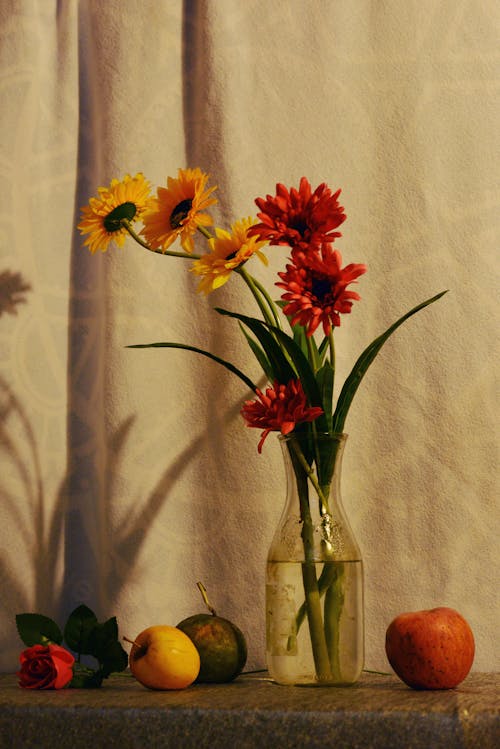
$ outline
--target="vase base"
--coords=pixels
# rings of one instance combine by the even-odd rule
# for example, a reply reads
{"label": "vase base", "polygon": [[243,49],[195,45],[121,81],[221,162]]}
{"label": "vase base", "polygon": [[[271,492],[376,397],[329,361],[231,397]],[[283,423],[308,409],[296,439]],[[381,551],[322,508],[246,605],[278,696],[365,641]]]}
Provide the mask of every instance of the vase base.
{"label": "vase base", "polygon": [[327,680],[321,681],[317,680],[313,681],[309,679],[299,680],[291,682],[287,681],[280,681],[271,677],[273,683],[278,686],[290,686],[308,688],[323,688],[325,687],[342,688],[354,686],[360,679],[350,680],[340,680],[342,681]]}

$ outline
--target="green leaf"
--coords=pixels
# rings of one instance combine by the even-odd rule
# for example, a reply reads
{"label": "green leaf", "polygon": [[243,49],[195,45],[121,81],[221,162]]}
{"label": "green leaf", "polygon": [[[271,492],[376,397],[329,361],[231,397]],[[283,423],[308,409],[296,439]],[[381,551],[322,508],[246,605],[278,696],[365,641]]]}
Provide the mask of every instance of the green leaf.
{"label": "green leaf", "polygon": [[80,654],[92,654],[88,644],[89,636],[95,626],[98,622],[97,618],[93,611],[84,605],[80,605],[70,614],[64,630],[64,639],[69,648]]}
{"label": "green leaf", "polygon": [[[259,320],[218,308],[215,309],[218,313],[236,318],[249,327],[259,339],[271,363],[274,377],[281,383],[287,384],[291,379],[300,379],[310,405],[323,407],[321,393],[317,383],[313,369],[307,357],[294,339],[283,331]],[[325,415],[318,418],[315,422],[319,431],[327,431],[327,420]],[[268,331],[272,331],[273,336]]]}
{"label": "green leaf", "polygon": [[334,371],[330,363],[326,361],[316,375],[316,379],[321,393],[322,405],[326,417],[329,433],[332,429],[333,392],[334,386]]}
{"label": "green leaf", "polygon": [[118,630],[116,617],[112,617],[105,622],[95,624],[89,636],[89,640],[90,654],[95,656],[100,662],[106,653],[106,649],[110,642],[116,641],[118,638]]}
{"label": "green leaf", "polygon": [[124,671],[128,665],[128,655],[119,642],[117,640],[113,641],[110,641],[105,654],[101,661],[101,670],[104,678],[107,678],[111,673]]}
{"label": "green leaf", "polygon": [[[319,351],[315,340],[312,336],[308,338],[304,326],[298,324],[292,325],[292,316],[286,316],[293,334],[293,339],[306,357],[310,360],[312,359],[311,364],[312,367],[315,372],[320,368],[322,356]],[[276,302],[282,308],[286,306],[287,302]]]}
{"label": "green leaf", "polygon": [[[282,331],[278,329],[273,329],[283,347],[285,348],[293,362],[305,392],[308,398],[310,405],[323,407],[321,393],[312,367],[308,359],[292,338]],[[319,425],[319,419],[316,423]]]}
{"label": "green leaf", "polygon": [[278,329],[270,326],[255,318],[250,317],[219,308],[214,308],[219,314],[228,316],[241,321],[251,330],[259,341],[265,352],[269,361],[272,371],[273,378],[284,384],[288,383],[290,380],[297,379],[297,374],[280,346],[273,335],[269,332],[268,327],[275,333]]}
{"label": "green leaf", "polygon": [[84,668],[77,670],[77,663],[74,666],[74,676],[69,684],[69,688],[97,688],[101,687],[103,679],[104,678],[101,669],[95,670]]}
{"label": "green leaf", "polygon": [[47,645],[51,643],[57,644],[61,644],[63,637],[61,630],[53,620],[43,615],[31,613],[16,614],[16,624],[19,635],[25,645],[30,646],[37,644]]}
{"label": "green leaf", "polygon": [[340,393],[334,415],[333,422],[333,431],[339,433],[343,431],[346,417],[354,396],[366,372],[385,342],[395,330],[409,318],[427,306],[441,298],[448,290],[445,290],[416,306],[400,318],[381,335],[377,338],[365,349],[356,362],[351,372],[345,382]]}
{"label": "green leaf", "polygon": [[128,663],[128,658],[127,654],[118,641],[118,629],[116,617],[112,617],[105,622],[96,624],[88,637],[89,654],[93,655],[98,661],[105,676],[109,675],[113,671],[120,671],[125,669]]}
{"label": "green leaf", "polygon": [[229,362],[228,362],[209,352],[190,345],[170,342],[155,342],[157,343],[128,345],[127,348],[173,348],[187,350],[197,353],[209,358],[225,367],[227,369],[238,376],[251,390],[255,392],[257,386],[242,372]]}
{"label": "green leaf", "polygon": [[241,323],[239,323],[241,331],[260,365],[264,373],[271,382],[273,378],[273,372],[266,354],[253,338],[248,334]]}
{"label": "green leaf", "polygon": [[322,363],[329,346],[329,339],[328,337],[324,337],[320,345],[318,351],[321,364]]}

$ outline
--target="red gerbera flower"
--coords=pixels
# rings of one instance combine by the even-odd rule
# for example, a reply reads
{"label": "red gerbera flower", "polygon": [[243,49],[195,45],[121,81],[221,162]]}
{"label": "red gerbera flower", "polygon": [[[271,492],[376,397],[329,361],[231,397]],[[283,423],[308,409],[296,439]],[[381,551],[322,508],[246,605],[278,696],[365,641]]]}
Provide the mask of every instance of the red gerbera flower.
{"label": "red gerbera flower", "polygon": [[324,244],[319,251],[293,256],[293,264],[287,264],[285,272],[277,273],[282,280],[276,284],[287,292],[281,296],[283,300],[289,302],[283,309],[284,314],[292,317],[292,324],[299,324],[307,328],[307,335],[312,336],[321,321],[325,335],[329,335],[332,326],[340,326],[340,313],[351,313],[352,301],[362,298],[355,292],[347,290],[347,286],[359,276],[366,272],[367,268],[365,264],[350,264],[341,269],[342,258],[340,252],[332,249],[330,245]]}
{"label": "red gerbera flower", "polygon": [[264,395],[258,388],[256,391],[257,399],[244,402],[241,412],[249,427],[264,428],[258,447],[258,452],[261,452],[264,441],[271,431],[279,431],[284,435],[289,434],[298,423],[311,422],[320,416],[324,411],[319,407],[309,407],[300,380],[291,380],[287,385],[281,384],[275,381],[273,387],[267,388]]}
{"label": "red gerbera flower", "polygon": [[333,242],[335,238],[341,236],[340,232],[334,231],[346,218],[343,207],[338,204],[340,189],[333,193],[325,183],[320,184],[313,193],[308,179],[301,177],[299,191],[291,187],[290,191],[281,183],[276,184],[276,196],[267,195],[266,199],[258,198],[254,201],[261,211],[257,214],[261,222],[249,230],[249,235],[258,235],[260,239],[268,241],[272,245],[288,245],[293,248],[319,244],[323,242]]}

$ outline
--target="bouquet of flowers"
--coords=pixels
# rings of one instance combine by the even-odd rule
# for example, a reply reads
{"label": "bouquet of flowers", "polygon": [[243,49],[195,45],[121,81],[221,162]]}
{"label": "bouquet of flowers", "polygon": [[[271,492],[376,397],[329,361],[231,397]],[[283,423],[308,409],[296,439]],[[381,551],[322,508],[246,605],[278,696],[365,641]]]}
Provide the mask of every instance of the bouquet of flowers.
{"label": "bouquet of flowers", "polygon": [[[209,295],[236,275],[242,280],[255,301],[260,314],[259,318],[216,307],[217,312],[236,320],[268,383],[264,390],[236,366],[210,352],[185,343],[159,342],[142,346],[184,348],[209,358],[235,374],[255,396],[245,401],[240,411],[247,426],[260,429],[259,454],[269,433],[275,430],[285,437],[299,489],[304,557],[304,606],[297,612],[296,623],[298,629],[306,615],[310,632],[317,679],[331,681],[335,658],[328,654],[324,641],[333,639],[319,607],[320,598],[328,595],[332,582],[326,570],[318,576],[314,564],[309,489],[311,485],[323,519],[329,518],[329,496],[338,443],[323,438],[342,434],[351,402],[366,372],[387,339],[406,320],[441,297],[444,291],[421,303],[403,315],[361,353],[335,399],[335,330],[360,296],[350,288],[367,269],[363,263],[344,264],[335,243],[346,216],[339,202],[340,190],[333,192],[324,182],[314,189],[304,176],[296,190],[277,183],[275,195],[256,198],[257,218],[241,218],[228,229],[215,227],[207,209],[217,202],[207,174],[198,169],[180,169],[176,178],[168,177],[167,187],[158,187],[156,196],[142,173],[112,181],[109,187],[102,187],[83,209],[79,227],[91,252],[106,251],[112,241],[121,247],[128,235],[147,250],[190,261],[189,271],[198,279],[198,291]],[[285,247],[289,257],[275,284],[281,291],[281,300],[275,301],[264,286],[247,269],[254,255],[265,264],[264,246]],[[195,253],[194,237],[201,234],[206,242],[205,253]],[[171,249],[178,240],[182,249]],[[342,597],[337,596],[337,610]]]}

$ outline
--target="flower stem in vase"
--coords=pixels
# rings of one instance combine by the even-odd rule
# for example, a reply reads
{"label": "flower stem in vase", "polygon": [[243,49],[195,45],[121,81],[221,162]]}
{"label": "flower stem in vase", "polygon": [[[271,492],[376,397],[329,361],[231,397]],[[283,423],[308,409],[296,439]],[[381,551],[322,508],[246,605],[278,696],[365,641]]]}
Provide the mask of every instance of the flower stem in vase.
{"label": "flower stem in vase", "polygon": [[302,526],[302,538],[305,560],[302,565],[302,575],[305,599],[305,606],[317,679],[321,681],[327,681],[331,679],[330,662],[322,614],[320,593],[316,573],[316,565],[314,555],[314,541],[313,536],[314,530],[310,511],[308,491],[308,477],[303,465],[303,455],[298,445],[292,439],[290,452],[294,467],[299,497]]}
{"label": "flower stem in vase", "polygon": [[325,637],[330,658],[330,662],[333,679],[337,681],[341,680],[341,672],[340,668],[339,651],[340,641],[339,637],[340,631],[340,620],[344,603],[344,588],[345,568],[344,564],[339,562],[330,570],[334,573],[333,578],[326,590],[325,594],[324,611],[324,627]]}

